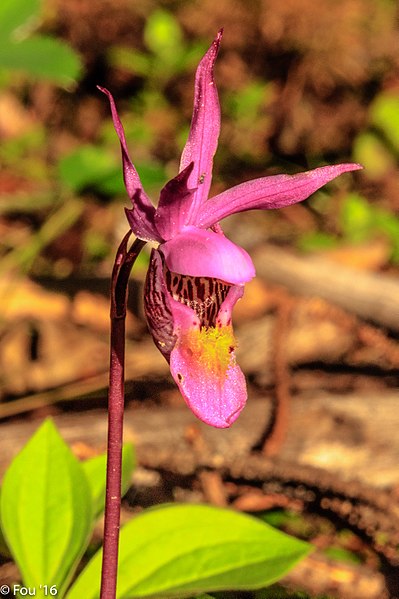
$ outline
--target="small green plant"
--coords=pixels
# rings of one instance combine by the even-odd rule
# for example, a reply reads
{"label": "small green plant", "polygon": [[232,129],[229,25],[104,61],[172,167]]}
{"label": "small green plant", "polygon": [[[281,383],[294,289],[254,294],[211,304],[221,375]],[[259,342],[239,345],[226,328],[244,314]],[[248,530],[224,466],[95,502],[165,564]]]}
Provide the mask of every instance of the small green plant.
{"label": "small green plant", "polygon": [[[63,440],[51,420],[47,420],[39,429],[16,457],[5,474],[2,487],[0,509],[2,531],[6,543],[19,568],[24,586],[37,589],[37,596],[46,596],[46,588],[56,587],[58,597],[62,597],[88,544],[96,518],[102,512],[104,505],[106,456],[102,455],[80,464]],[[126,445],[124,449],[124,463],[122,488],[126,491],[134,464],[133,451],[131,446]]]}
{"label": "small green plant", "polygon": [[[46,420],[15,458],[4,477],[0,506],[1,524],[5,541],[20,570],[22,582],[16,581],[12,593],[21,597],[25,589],[34,589],[36,597],[56,596],[71,599],[97,599],[100,591],[101,548],[91,559],[75,580],[71,582],[88,546],[95,522],[104,510],[105,482],[105,454],[80,463],[63,440],[51,420]],[[254,518],[228,510],[201,505],[167,505],[145,510],[122,527],[120,542],[120,559],[117,595],[118,599],[153,597],[193,597],[213,590],[262,588],[274,582],[311,551],[310,545],[282,533]],[[122,491],[126,492],[134,466],[133,447],[125,445],[123,455]]]}

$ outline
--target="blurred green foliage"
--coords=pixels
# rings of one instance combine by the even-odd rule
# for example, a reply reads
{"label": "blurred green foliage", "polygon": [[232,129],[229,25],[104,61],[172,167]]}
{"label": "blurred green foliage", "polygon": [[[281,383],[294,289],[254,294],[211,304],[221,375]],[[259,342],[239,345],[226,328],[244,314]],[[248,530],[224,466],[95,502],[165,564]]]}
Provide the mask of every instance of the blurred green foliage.
{"label": "blurred green foliage", "polygon": [[[177,79],[188,72],[192,73],[207,48],[209,41],[199,41],[189,42],[185,40],[183,31],[176,17],[170,12],[160,8],[149,14],[144,24],[143,33],[144,51],[116,44],[107,51],[107,61],[111,68],[119,69],[143,80],[143,84],[137,91],[131,101],[131,116],[124,120],[128,139],[134,140],[136,144],[149,149],[151,153],[159,154],[162,160],[166,160],[183,146],[188,130],[189,123],[182,123],[174,105],[168,98],[167,90]],[[154,181],[148,180],[150,187],[160,184],[158,175],[160,170],[158,165],[154,172]],[[147,175],[152,175],[147,163],[143,169]],[[140,163],[138,169],[140,173]]]}
{"label": "blurred green foliage", "polygon": [[275,87],[272,83],[254,79],[243,86],[239,89],[227,92],[222,101],[222,109],[223,117],[228,119],[235,125],[230,131],[230,142],[237,157],[249,164],[264,164],[265,159],[269,158],[269,153],[265,150],[263,137],[265,133],[271,126],[271,120],[268,111],[275,97]]}
{"label": "blurred green foliage", "polygon": [[11,72],[20,71],[31,77],[35,77],[58,84],[66,86],[76,83],[82,69],[80,58],[71,48],[60,40],[50,36],[34,33],[36,28],[40,22],[41,8],[41,0],[3,0],[0,4],[0,68]]}
{"label": "blurred green foliage", "polygon": [[371,178],[380,179],[394,170],[399,157],[399,91],[395,93],[393,92],[382,92],[376,96],[369,109],[369,126],[367,130],[359,133],[354,141],[354,158],[365,166],[367,176]]}
{"label": "blurred green foliage", "polygon": [[3,141],[0,145],[0,160],[4,168],[9,168],[18,173],[26,175],[34,180],[40,181],[44,182],[48,176],[48,167],[41,154],[44,146],[48,140],[44,126],[39,123],[37,123],[27,131],[15,137]]}
{"label": "blurred green foliage", "polygon": [[399,93],[394,94],[393,92],[383,92],[376,97],[370,108],[370,117],[371,123],[381,131],[396,153],[399,153]]}
{"label": "blurred green foliage", "polygon": [[[78,194],[88,188],[106,196],[112,197],[126,193],[123,181],[119,156],[106,146],[94,145],[84,145],[59,160],[58,165],[58,172],[60,180],[65,187]],[[145,188],[159,187],[165,182],[167,176],[163,167],[155,162],[136,162],[135,165]]]}
{"label": "blurred green foliage", "polygon": [[355,161],[361,163],[366,168],[366,176],[370,178],[380,179],[387,173],[395,167],[395,160],[393,154],[389,150],[384,142],[376,132],[368,130],[360,133],[354,141],[353,153]]}
{"label": "blurred green foliage", "polygon": [[392,260],[399,263],[399,218],[390,211],[376,206],[369,202],[363,197],[355,193],[347,195],[342,205],[340,220],[342,232],[345,239],[352,243],[360,243],[381,235],[385,237],[389,240],[392,250]]}
{"label": "blurred green foliage", "polygon": [[[0,7],[0,96],[11,94],[30,121],[16,132],[4,136],[0,149],[3,184],[0,176],[0,215],[6,222],[0,246],[3,257],[0,267],[17,267],[50,274],[60,254],[45,250],[70,230],[80,230],[81,258],[65,255],[73,270],[93,271],[110,257],[122,224],[126,227],[122,207],[128,204],[121,173],[120,152],[106,101],[95,88],[96,84],[108,86],[114,94],[124,125],[131,154],[145,187],[155,201],[163,184],[176,173],[178,158],[188,133],[195,67],[218,29],[224,25],[225,35],[215,72],[222,106],[221,139],[215,163],[214,187],[219,190],[244,180],[276,172],[301,170],[304,160],[311,166],[354,159],[366,167],[356,180],[358,195],[350,193],[353,178],[343,178],[309,203],[318,215],[315,229],[296,235],[300,247],[309,251],[332,248],[342,243],[363,243],[381,236],[389,242],[393,264],[399,261],[397,205],[399,142],[399,93],[391,74],[396,55],[390,41],[396,29],[392,2],[380,3],[370,0],[327,8],[320,4],[311,10],[304,0],[296,4],[254,0],[249,11],[244,0],[232,4],[224,0],[217,7],[207,0],[201,8],[195,3],[167,4],[155,1],[140,6],[84,2],[81,7],[67,1],[57,8],[37,0],[3,0]],[[308,37],[327,19],[330,25],[328,40]],[[60,90],[48,92],[48,85],[65,86],[81,81],[74,95]],[[265,223],[285,219],[283,215],[264,215]],[[263,20],[265,6],[274,19]],[[63,206],[70,201],[74,219]],[[45,221],[56,224],[51,235]],[[98,124],[90,128],[90,121],[97,118]],[[347,42],[356,38],[356,47]]]}
{"label": "blurred green foliage", "polygon": [[349,193],[342,199],[337,221],[339,233],[335,235],[330,233],[318,231],[302,235],[298,245],[303,251],[315,251],[331,249],[342,244],[363,244],[374,239],[382,238],[388,241],[391,252],[391,259],[393,263],[399,264],[399,217],[391,211],[374,205],[362,196],[356,193]]}
{"label": "blurred green foliage", "polygon": [[143,29],[143,39],[147,52],[142,52],[138,50],[116,45],[112,47],[108,53],[108,59],[111,66],[116,67],[121,67],[135,74],[146,78],[148,88],[152,87],[159,92],[168,82],[178,74],[194,68],[206,49],[207,44],[203,42],[188,43],[184,40],[184,36],[178,20],[170,12],[159,8],[149,14]]}

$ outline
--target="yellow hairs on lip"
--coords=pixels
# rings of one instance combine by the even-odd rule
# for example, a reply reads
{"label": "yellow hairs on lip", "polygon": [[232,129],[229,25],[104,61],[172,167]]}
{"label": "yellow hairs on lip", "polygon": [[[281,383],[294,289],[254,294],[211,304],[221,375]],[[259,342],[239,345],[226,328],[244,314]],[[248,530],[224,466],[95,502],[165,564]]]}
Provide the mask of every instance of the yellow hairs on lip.
{"label": "yellow hairs on lip", "polygon": [[233,333],[232,326],[226,326],[222,327],[205,327],[188,331],[182,341],[182,345],[184,345],[187,351],[195,361],[200,363],[201,367],[207,370],[224,376],[232,360],[235,360],[234,351],[237,345]]}

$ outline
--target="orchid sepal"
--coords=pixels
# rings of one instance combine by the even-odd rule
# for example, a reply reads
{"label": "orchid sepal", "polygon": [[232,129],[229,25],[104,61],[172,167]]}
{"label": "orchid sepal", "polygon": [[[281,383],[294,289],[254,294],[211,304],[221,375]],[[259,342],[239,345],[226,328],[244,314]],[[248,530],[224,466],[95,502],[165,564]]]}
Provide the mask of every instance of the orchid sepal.
{"label": "orchid sepal", "polygon": [[196,70],[193,114],[188,139],[182,153],[180,165],[180,171],[184,170],[193,161],[194,167],[187,184],[192,188],[197,188],[194,197],[190,210],[189,220],[186,224],[195,224],[198,215],[202,204],[207,200],[212,178],[213,160],[217,147],[220,130],[220,107],[217,89],[214,79],[214,67],[223,34],[222,28],[199,64]]}
{"label": "orchid sepal", "polygon": [[132,208],[126,213],[130,225],[135,235],[139,238],[145,241],[160,241],[162,240],[158,233],[154,224],[155,208],[152,204],[143,187],[139,176],[131,160],[128,152],[124,130],[117,111],[114,99],[111,93],[105,88],[97,86],[99,90],[107,96],[109,100],[114,127],[120,142],[122,158],[124,183],[129,197],[132,202]]}
{"label": "orchid sepal", "polygon": [[247,181],[231,188],[211,198],[203,204],[197,223],[198,226],[206,229],[215,223],[235,213],[258,209],[279,209],[297,203],[304,200],[327,183],[344,173],[361,169],[361,165],[354,163],[345,163],[343,164],[323,166],[312,170],[292,175],[275,175]]}

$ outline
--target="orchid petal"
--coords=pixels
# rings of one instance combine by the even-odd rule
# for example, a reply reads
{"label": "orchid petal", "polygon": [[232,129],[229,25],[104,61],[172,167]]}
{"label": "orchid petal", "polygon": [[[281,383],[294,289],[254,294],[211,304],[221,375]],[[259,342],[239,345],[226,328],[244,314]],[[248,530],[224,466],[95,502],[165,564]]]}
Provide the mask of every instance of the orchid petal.
{"label": "orchid petal", "polygon": [[171,300],[177,342],[170,356],[170,366],[172,375],[178,386],[187,404],[196,416],[204,422],[218,428],[227,428],[236,420],[246,403],[247,395],[245,377],[236,362],[234,349],[235,342],[231,326],[226,326],[206,329],[200,326],[199,319],[192,309],[178,302]]}
{"label": "orchid petal", "polygon": [[219,50],[222,34],[221,29],[196,70],[194,105],[191,126],[188,139],[181,157],[180,170],[184,170],[193,161],[194,167],[187,184],[192,188],[197,188],[192,205],[189,218],[185,224],[193,224],[202,202],[207,199],[211,183],[212,174],[213,158],[216,151],[220,128],[220,108],[217,90],[213,75],[214,64]]}
{"label": "orchid petal", "polygon": [[235,285],[230,288],[228,293],[226,297],[219,310],[216,321],[217,326],[222,327],[231,325],[232,311],[237,301],[243,297],[244,291],[244,287]]}
{"label": "orchid petal", "polygon": [[158,231],[164,240],[170,239],[179,233],[184,227],[186,223],[190,207],[192,203],[195,189],[189,189],[187,183],[193,170],[194,164],[192,162],[173,179],[167,183],[160,193],[160,200],[155,215],[154,221]]}
{"label": "orchid petal", "polygon": [[151,254],[150,263],[147,273],[144,291],[144,306],[148,327],[155,344],[167,361],[169,361],[171,352],[175,344],[176,340],[173,330],[173,317],[170,302],[172,301],[168,290],[166,284],[163,272],[163,263],[162,258],[158,250],[153,249]]}
{"label": "orchid petal", "polygon": [[105,88],[98,86],[98,89],[104,93],[108,97],[110,105],[114,127],[120,142],[122,154],[123,170],[123,175],[126,189],[134,207],[126,213],[131,227],[136,236],[146,241],[162,241],[154,225],[154,221],[155,209],[146,193],[145,192],[138,174],[129,157],[123,125],[120,120],[112,94]]}
{"label": "orchid petal", "polygon": [[250,280],[256,275],[253,263],[247,252],[222,235],[209,230],[198,229],[194,227],[186,227],[185,231],[180,233],[172,239],[162,244],[159,248],[163,255],[168,269],[173,272],[185,275],[220,279],[227,283],[241,285]]}
{"label": "orchid petal", "polygon": [[133,232],[138,238],[147,241],[163,241],[157,230],[154,224],[154,212],[151,207],[147,205],[147,203],[142,201],[142,197],[141,190],[138,190],[132,198],[133,206],[131,209],[125,208],[126,217]]}
{"label": "orchid petal", "polygon": [[320,167],[313,170],[293,175],[277,175],[256,179],[240,184],[213,197],[203,204],[195,225],[206,229],[229,215],[239,212],[256,209],[274,209],[292,205],[305,199],[321,187],[343,173],[361,169],[362,165],[351,163]]}

